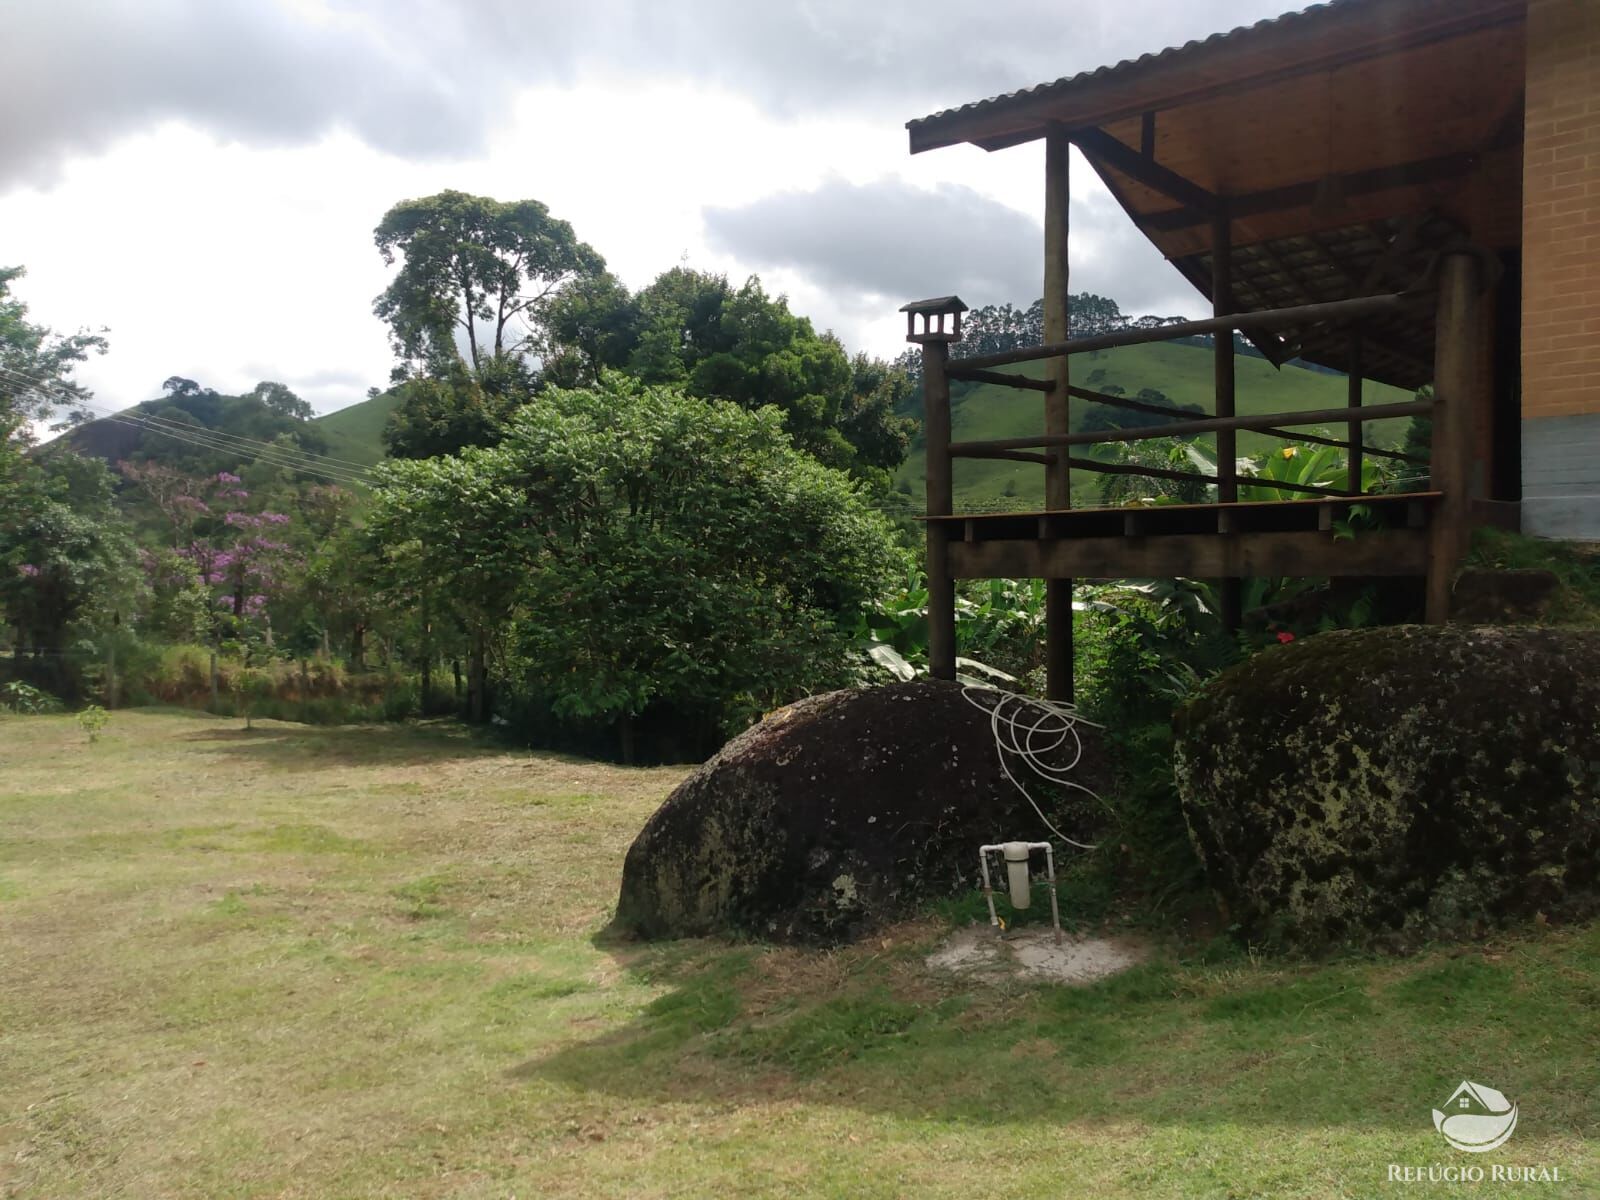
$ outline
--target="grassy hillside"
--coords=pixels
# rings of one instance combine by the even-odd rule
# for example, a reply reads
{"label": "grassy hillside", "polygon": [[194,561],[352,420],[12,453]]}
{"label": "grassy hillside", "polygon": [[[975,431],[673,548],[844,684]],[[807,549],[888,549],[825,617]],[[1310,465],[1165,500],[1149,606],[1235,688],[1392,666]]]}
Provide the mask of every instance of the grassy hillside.
{"label": "grassy hillside", "polygon": [[[1074,381],[1096,390],[1119,384],[1130,398],[1146,387],[1161,390],[1174,404],[1197,404],[1208,414],[1214,410],[1213,354],[1204,347],[1163,344],[1122,348],[1073,358]],[[1346,402],[1346,378],[1293,367],[1278,369],[1262,359],[1241,356],[1236,359],[1237,411],[1242,414],[1343,407]],[[988,439],[1027,436],[1043,432],[1043,396],[988,384],[952,384],[952,422],[955,439]],[[1030,464],[984,460],[957,460],[953,471],[957,508],[1036,508],[1043,503],[1043,470]],[[925,454],[919,438],[896,481],[920,500],[924,491]],[[1404,438],[1405,420],[1373,423],[1367,430],[1368,444],[1394,446]],[[1074,504],[1098,504],[1099,476],[1086,472],[1073,472]],[[1411,399],[1409,392],[1369,382],[1364,393],[1365,404],[1397,403]],[[1239,451],[1243,456],[1283,446],[1283,441],[1247,431],[1239,436]],[[1073,400],[1073,427],[1076,431],[1092,405]],[[1047,364],[1036,362],[1006,369],[1041,377]],[[1343,437],[1343,427],[1310,427],[1303,431]],[[1214,446],[1214,437],[1200,440]]]}
{"label": "grassy hillside", "polygon": [[397,398],[393,393],[385,392],[372,399],[355,404],[317,418],[314,423],[327,440],[329,455],[366,465],[374,465],[386,455],[381,433],[389,416],[396,406]]}

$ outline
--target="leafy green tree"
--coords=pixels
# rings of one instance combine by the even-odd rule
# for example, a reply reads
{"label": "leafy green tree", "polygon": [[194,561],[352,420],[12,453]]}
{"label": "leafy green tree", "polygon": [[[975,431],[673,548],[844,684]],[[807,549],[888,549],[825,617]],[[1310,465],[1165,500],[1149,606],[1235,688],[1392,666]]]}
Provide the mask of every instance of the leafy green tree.
{"label": "leafy green tree", "polygon": [[90,393],[71,378],[71,370],[90,355],[106,353],[107,343],[102,333],[81,332],[63,336],[28,320],[28,307],[11,293],[11,285],[25,274],[24,267],[0,267],[0,440],[32,441],[29,421],[45,421],[65,412],[68,422],[88,418],[82,407]]}
{"label": "leafy green tree", "polygon": [[437,595],[483,643],[501,643],[509,663],[508,682],[568,721],[620,728],[626,750],[633,721],[648,711],[674,711],[720,733],[803,691],[844,682],[856,616],[904,566],[889,523],[866,504],[849,478],[796,451],[777,411],[691,397],[677,387],[649,386],[609,373],[595,389],[544,391],[514,415],[500,445],[445,458],[381,467],[370,524],[393,568],[434,581]]}
{"label": "leafy green tree", "polygon": [[387,422],[382,436],[391,457],[417,459],[457,453],[468,447],[491,445],[498,441],[511,414],[531,396],[533,388],[531,373],[521,358],[507,355],[486,360],[475,373],[455,363],[445,376],[412,378],[398,385],[400,400]]}
{"label": "leafy green tree", "polygon": [[754,276],[736,290],[725,276],[678,267],[665,272],[633,298],[613,283],[574,287],[555,303],[550,323],[549,384],[591,383],[603,368],[622,369],[650,384],[679,386],[695,397],[729,400],[751,411],[769,404],[779,409],[795,445],[824,463],[887,485],[890,471],[904,461],[912,425],[899,414],[911,385],[902,373],[861,355],[852,360],[832,333],[818,334],[808,319],[792,314],[784,297],[769,297]]}
{"label": "leafy green tree", "polygon": [[375,242],[386,263],[402,262],[393,280],[374,302],[374,312],[390,326],[394,347],[403,362],[396,375],[403,378],[413,366],[443,378],[461,358],[456,338],[466,341],[468,365],[476,371],[487,358],[518,354],[529,347],[544,304],[564,285],[599,273],[605,265],[600,255],[576,237],[569,223],[552,217],[545,205],[535,200],[505,202],[449,190],[428,197],[404,201],[389,210],[375,230]]}
{"label": "leafy green tree", "polygon": [[545,314],[543,381],[560,387],[590,386],[598,382],[603,369],[623,367],[640,340],[643,316],[639,302],[611,272],[604,272],[574,280],[552,297]]}

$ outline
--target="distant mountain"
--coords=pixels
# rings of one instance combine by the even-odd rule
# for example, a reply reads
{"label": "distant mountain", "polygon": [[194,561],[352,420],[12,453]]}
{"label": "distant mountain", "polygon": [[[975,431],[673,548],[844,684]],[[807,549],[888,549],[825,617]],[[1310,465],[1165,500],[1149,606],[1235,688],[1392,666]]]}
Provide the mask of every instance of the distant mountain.
{"label": "distant mountain", "polygon": [[[246,394],[226,396],[183,380],[170,381],[167,395],[74,428],[52,443],[110,463],[152,461],[196,474],[243,470],[256,460],[251,444],[265,441],[289,451],[329,456],[346,465],[371,466],[385,457],[381,431],[397,399],[388,393],[320,417],[311,418],[308,406],[281,385],[264,384]],[[218,448],[218,443],[231,444],[235,449]]]}

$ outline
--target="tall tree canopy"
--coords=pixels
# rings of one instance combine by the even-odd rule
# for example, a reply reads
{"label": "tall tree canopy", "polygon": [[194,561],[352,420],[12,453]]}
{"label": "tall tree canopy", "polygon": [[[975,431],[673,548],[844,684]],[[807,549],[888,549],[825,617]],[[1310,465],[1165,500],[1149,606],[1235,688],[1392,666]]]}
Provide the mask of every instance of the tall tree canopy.
{"label": "tall tree canopy", "polygon": [[540,308],[563,284],[601,272],[605,262],[595,250],[577,239],[570,224],[551,216],[546,206],[534,199],[506,202],[449,190],[428,197],[404,201],[389,210],[375,230],[375,242],[386,263],[402,262],[393,280],[374,302],[374,312],[390,326],[394,348],[402,360],[396,376],[403,377],[418,368],[442,378],[459,358],[458,337],[467,345],[467,364],[476,371],[487,358],[519,353],[531,345]]}
{"label": "tall tree canopy", "polygon": [[823,463],[869,477],[889,472],[903,460],[909,445],[910,425],[894,413],[909,385],[901,375],[862,356],[853,361],[832,333],[818,334],[808,319],[792,314],[784,297],[770,297],[755,277],[735,289],[725,276],[681,267],[670,269],[633,297],[613,281],[568,289],[552,303],[547,328],[552,368],[560,382],[593,382],[604,368],[624,370],[646,383],[680,386],[691,396],[731,401],[743,408],[777,407],[796,445]]}

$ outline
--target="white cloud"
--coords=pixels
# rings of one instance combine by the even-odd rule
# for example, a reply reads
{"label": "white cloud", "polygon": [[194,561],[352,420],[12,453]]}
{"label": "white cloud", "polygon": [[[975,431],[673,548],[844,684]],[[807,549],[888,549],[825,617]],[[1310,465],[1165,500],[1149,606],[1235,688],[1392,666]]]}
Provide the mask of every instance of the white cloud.
{"label": "white cloud", "polygon": [[[370,232],[391,203],[449,187],[507,198],[540,198],[636,288],[681,259],[740,278],[752,272],[850,345],[892,355],[901,347],[896,306],[913,292],[954,290],[983,267],[973,248],[989,246],[991,288],[1023,288],[1035,263],[1042,178],[1037,145],[987,155],[966,146],[910,158],[902,122],[925,112],[1155,48],[1275,10],[1274,0],[1126,0],[1118,6],[1038,0],[983,6],[817,0],[784,7],[729,0],[667,5],[601,0],[586,4],[427,0],[25,0],[9,7],[0,57],[0,262],[30,268],[18,291],[56,328],[108,324],[113,352],[80,371],[107,406],[147,399],[174,373],[227,392],[278,378],[326,412],[386,382],[392,356],[369,305],[387,278]],[[1174,311],[1190,295],[1083,170],[1074,206],[1074,286],[1110,292],[1132,310]],[[891,247],[857,242],[857,264],[829,260],[828,233],[868,239],[891,212],[905,225]],[[956,218],[997,219],[989,235]],[[782,216],[793,238],[762,226]]]}

